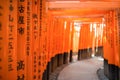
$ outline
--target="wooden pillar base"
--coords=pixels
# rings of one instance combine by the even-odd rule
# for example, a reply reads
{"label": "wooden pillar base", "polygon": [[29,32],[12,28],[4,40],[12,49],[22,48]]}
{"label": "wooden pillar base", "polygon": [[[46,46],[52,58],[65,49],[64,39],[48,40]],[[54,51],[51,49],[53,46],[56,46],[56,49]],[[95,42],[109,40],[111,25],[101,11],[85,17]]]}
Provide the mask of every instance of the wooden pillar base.
{"label": "wooden pillar base", "polygon": [[78,60],[82,59],[81,58],[81,50],[79,48],[78,53]]}
{"label": "wooden pillar base", "polygon": [[120,80],[120,66],[119,68],[119,80]]}
{"label": "wooden pillar base", "polygon": [[58,58],[56,54],[55,59],[55,70],[58,66],[57,63],[58,65],[57,61],[58,63]]}
{"label": "wooden pillar base", "polygon": [[[101,46],[99,48],[98,46],[98,50],[95,52],[95,56],[103,56],[103,47]],[[95,50],[97,49],[96,47]]]}
{"label": "wooden pillar base", "polygon": [[110,64],[109,65],[109,80],[118,80],[119,78],[118,70],[119,72],[119,70],[117,66]]}
{"label": "wooden pillar base", "polygon": [[57,63],[58,65],[57,61],[58,63],[57,55],[53,57],[51,61],[51,69],[52,67],[51,71],[54,72],[57,67]]}
{"label": "wooden pillar base", "polygon": [[47,80],[47,70],[45,70],[43,74],[42,80]]}
{"label": "wooden pillar base", "polygon": [[92,48],[89,48],[89,56],[91,59],[92,52]]}
{"label": "wooden pillar base", "polygon": [[51,60],[51,72],[54,72],[55,68],[54,61],[54,57],[52,57]]}
{"label": "wooden pillar base", "polygon": [[105,76],[109,77],[109,69],[108,64],[108,60],[104,59],[104,72]]}
{"label": "wooden pillar base", "polygon": [[63,54],[58,54],[58,66],[59,66],[63,65]]}
{"label": "wooden pillar base", "polygon": [[63,55],[63,64],[67,64],[68,62],[68,52],[65,52]]}
{"label": "wooden pillar base", "polygon": [[51,73],[51,62],[48,62],[47,67],[47,80],[49,80],[49,77]]}
{"label": "wooden pillar base", "polygon": [[71,49],[70,52],[70,57],[69,61],[72,62],[73,60],[72,55],[73,57],[73,53]]}
{"label": "wooden pillar base", "polygon": [[81,59],[86,59],[87,57],[87,50],[86,49],[82,49],[81,52]]}

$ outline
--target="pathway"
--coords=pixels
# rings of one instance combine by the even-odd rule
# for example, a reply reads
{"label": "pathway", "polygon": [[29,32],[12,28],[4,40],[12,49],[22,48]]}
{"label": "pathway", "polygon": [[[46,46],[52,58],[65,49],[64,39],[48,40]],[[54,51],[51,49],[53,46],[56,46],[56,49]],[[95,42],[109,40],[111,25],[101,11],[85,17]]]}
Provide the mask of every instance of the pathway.
{"label": "pathway", "polygon": [[100,59],[103,59],[99,57],[95,57],[93,58],[84,60],[78,61],[69,65],[63,69],[60,73],[58,77],[58,80],[99,80],[96,73],[99,68],[103,67],[103,61]]}

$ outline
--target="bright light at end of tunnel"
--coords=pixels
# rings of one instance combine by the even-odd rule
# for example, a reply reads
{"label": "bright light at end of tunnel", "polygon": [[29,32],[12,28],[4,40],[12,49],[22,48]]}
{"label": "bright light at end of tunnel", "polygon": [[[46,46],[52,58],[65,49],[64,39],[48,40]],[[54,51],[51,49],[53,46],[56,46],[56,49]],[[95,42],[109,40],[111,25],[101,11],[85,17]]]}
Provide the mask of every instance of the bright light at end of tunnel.
{"label": "bright light at end of tunnel", "polygon": [[90,32],[92,32],[92,22],[90,25]]}
{"label": "bright light at end of tunnel", "polygon": [[72,32],[72,23],[70,23],[70,32]]}
{"label": "bright light at end of tunnel", "polygon": [[92,54],[91,57],[94,58],[95,56],[95,54]]}
{"label": "bright light at end of tunnel", "polygon": [[74,27],[75,31],[79,31],[78,32],[80,31],[81,23],[79,22],[74,22]]}
{"label": "bright light at end of tunnel", "polygon": [[67,22],[65,20],[64,25],[64,29],[66,29]]}

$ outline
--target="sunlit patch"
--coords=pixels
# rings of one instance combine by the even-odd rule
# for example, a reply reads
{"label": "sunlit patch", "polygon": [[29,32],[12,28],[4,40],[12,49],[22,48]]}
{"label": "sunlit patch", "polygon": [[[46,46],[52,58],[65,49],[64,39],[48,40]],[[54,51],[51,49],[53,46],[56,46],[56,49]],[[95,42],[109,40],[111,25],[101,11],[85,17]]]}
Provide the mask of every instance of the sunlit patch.
{"label": "sunlit patch", "polygon": [[93,59],[95,56],[94,52],[91,56]]}
{"label": "sunlit patch", "polygon": [[103,61],[104,59],[102,57],[98,57],[98,60]]}

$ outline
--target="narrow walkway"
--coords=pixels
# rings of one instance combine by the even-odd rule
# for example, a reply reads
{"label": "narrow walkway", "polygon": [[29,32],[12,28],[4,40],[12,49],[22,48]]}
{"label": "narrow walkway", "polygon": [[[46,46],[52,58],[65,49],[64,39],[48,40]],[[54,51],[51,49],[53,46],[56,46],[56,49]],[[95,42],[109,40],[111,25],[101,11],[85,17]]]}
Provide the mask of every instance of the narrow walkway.
{"label": "narrow walkway", "polygon": [[103,60],[102,62],[101,58],[97,57],[94,58],[85,60],[78,61],[69,65],[63,69],[60,73],[58,77],[58,80],[99,80],[97,76],[97,70],[102,67],[103,67]]}

